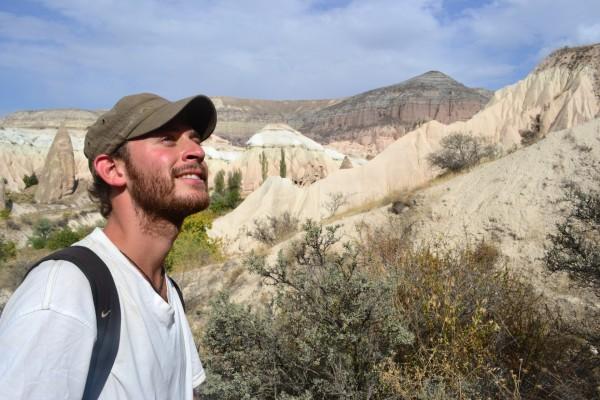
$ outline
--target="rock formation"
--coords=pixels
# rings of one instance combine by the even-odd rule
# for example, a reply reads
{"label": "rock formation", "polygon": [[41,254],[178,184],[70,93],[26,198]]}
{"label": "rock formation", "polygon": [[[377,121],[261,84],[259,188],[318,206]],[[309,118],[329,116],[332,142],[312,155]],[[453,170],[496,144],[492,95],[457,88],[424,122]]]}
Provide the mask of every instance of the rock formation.
{"label": "rock formation", "polygon": [[353,165],[351,161],[348,156],[345,156],[340,167],[340,169],[349,169],[353,168]]}
{"label": "rock formation", "polygon": [[[282,150],[287,166],[287,178],[298,185],[309,185],[336,170],[344,155],[331,150],[327,149],[285,124],[269,124],[257,132],[248,141],[246,150],[229,164],[223,168],[226,172],[238,169],[242,172],[242,191],[247,194],[253,191],[263,183],[263,167],[267,176],[279,176],[279,167],[282,155]],[[213,176],[217,170],[212,166]]]}
{"label": "rock formation", "polygon": [[344,140],[357,141],[364,145],[377,145],[378,138],[383,137],[395,140],[407,132],[430,120],[436,120],[445,124],[469,119],[489,101],[492,93],[466,87],[443,73],[436,71],[431,71],[396,85],[380,88],[354,96],[312,113],[301,116],[300,121],[292,121],[292,126],[296,126],[308,136],[322,143]]}
{"label": "rock formation", "polygon": [[[553,54],[542,65],[548,66],[536,70],[521,81],[498,91],[485,108],[468,121],[461,121],[445,125],[433,120],[400,138],[367,164],[356,168],[336,171],[306,188],[288,187],[276,188],[276,182],[271,185],[272,194],[266,190],[260,190],[249,196],[235,211],[213,222],[212,235],[233,238],[237,236],[240,228],[265,215],[277,215],[287,211],[300,220],[307,218],[320,219],[325,213],[324,202],[329,196],[340,193],[348,199],[339,212],[380,201],[393,192],[407,192],[425,184],[441,173],[427,162],[428,154],[440,148],[440,140],[450,133],[463,132],[482,137],[506,150],[511,150],[520,146],[520,131],[530,128],[532,118],[540,115],[541,131],[545,133],[575,126],[598,117],[600,109],[600,102],[596,92],[597,78],[600,72],[596,66],[600,44],[583,49],[574,49],[570,51],[578,54],[579,63],[565,65],[552,60],[557,58],[568,59],[566,54]],[[289,202],[275,202],[270,199],[274,194],[293,199]],[[287,191],[291,192],[286,196],[282,192]],[[275,206],[269,209],[266,205]]]}
{"label": "rock formation", "polygon": [[60,199],[66,195],[73,193],[75,186],[75,163],[72,143],[68,131],[62,126],[58,131],[47,155],[43,169],[39,175],[39,183],[34,197],[36,202],[41,203],[50,203]]}

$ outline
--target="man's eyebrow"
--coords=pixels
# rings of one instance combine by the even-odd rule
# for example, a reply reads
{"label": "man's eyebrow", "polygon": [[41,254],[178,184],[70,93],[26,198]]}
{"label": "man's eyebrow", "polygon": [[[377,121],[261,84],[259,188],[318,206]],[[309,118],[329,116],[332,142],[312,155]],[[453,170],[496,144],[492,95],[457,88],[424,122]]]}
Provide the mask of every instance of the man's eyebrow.
{"label": "man's eyebrow", "polygon": [[202,136],[199,132],[194,129],[191,129],[191,134],[190,134],[191,136],[199,139],[202,140]]}

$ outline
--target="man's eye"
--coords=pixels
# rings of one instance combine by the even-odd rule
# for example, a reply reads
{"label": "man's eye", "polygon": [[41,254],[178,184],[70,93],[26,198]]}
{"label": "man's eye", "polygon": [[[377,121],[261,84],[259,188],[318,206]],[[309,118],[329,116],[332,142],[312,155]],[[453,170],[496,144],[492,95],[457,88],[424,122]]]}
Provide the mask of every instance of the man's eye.
{"label": "man's eye", "polygon": [[172,137],[170,136],[166,136],[161,138],[161,142],[167,143],[171,143],[175,141],[176,140]]}

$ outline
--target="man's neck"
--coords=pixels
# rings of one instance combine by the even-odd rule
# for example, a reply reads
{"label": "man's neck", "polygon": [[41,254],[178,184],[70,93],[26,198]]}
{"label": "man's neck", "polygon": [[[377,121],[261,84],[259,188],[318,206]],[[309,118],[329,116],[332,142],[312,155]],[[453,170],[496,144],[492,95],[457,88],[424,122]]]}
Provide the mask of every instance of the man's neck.
{"label": "man's neck", "polygon": [[179,231],[179,227],[168,221],[148,217],[137,212],[127,214],[112,212],[103,231],[106,235],[116,246],[122,252],[145,273],[157,288],[160,283],[164,261]]}

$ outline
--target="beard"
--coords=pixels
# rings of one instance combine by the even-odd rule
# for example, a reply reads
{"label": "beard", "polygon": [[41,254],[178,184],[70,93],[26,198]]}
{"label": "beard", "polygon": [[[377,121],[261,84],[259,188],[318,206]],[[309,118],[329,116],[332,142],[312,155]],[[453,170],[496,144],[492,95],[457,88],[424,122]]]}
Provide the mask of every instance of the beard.
{"label": "beard", "polygon": [[[175,189],[175,177],[190,167],[171,170],[169,178],[159,173],[154,174],[139,169],[129,160],[124,160],[131,183],[129,190],[136,205],[136,212],[140,212],[152,222],[166,221],[180,227],[185,218],[208,207],[210,201],[205,180],[205,189],[183,196],[176,196]],[[206,176],[206,167],[203,163],[200,167],[203,171],[204,178]]]}

